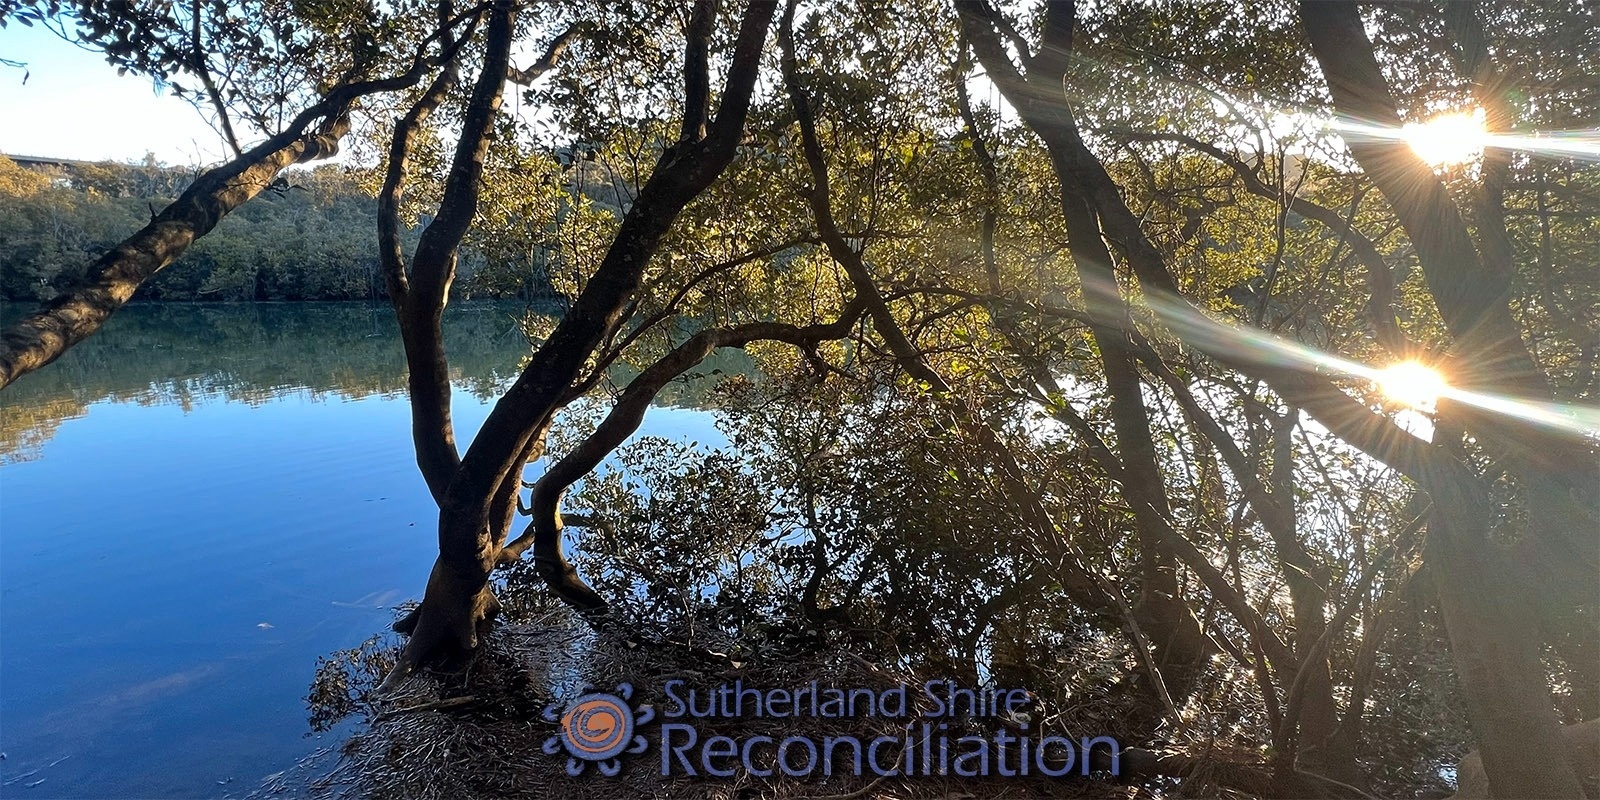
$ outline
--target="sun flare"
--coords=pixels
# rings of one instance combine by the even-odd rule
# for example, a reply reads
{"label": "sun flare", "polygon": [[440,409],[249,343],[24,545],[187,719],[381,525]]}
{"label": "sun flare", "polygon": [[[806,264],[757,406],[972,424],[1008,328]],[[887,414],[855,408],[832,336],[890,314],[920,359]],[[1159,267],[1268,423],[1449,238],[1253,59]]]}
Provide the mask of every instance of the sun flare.
{"label": "sun flare", "polygon": [[1389,366],[1378,375],[1377,382],[1379,390],[1392,401],[1412,408],[1431,409],[1448,387],[1442,375],[1433,369],[1415,361],[1404,361]]}
{"label": "sun flare", "polygon": [[1401,136],[1418,156],[1430,165],[1435,167],[1471,161],[1481,155],[1489,138],[1485,123],[1485,111],[1480,108],[1470,112],[1462,112],[1439,115],[1423,123],[1409,123],[1402,128]]}

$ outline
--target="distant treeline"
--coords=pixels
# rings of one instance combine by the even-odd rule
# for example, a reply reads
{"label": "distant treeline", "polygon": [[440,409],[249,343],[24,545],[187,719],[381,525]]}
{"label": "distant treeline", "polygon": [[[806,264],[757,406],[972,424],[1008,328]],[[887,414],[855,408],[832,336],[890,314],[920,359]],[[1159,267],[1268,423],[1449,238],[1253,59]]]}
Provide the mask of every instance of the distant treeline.
{"label": "distant treeline", "polygon": [[[350,399],[405,393],[407,369],[394,313],[382,303],[268,303],[142,304],[121,310],[98,332],[49,366],[8,387],[0,411],[0,464],[35,459],[63,421],[84,415],[90,405],[107,399],[145,404],[194,405],[210,398],[255,404],[298,392]],[[499,397],[520,372],[520,362],[531,349],[522,323],[527,314],[554,313],[557,307],[493,301],[450,304],[441,321],[450,357],[451,382],[484,402]],[[656,406],[712,408],[720,375],[758,376],[745,351],[725,348],[657,395]],[[32,309],[0,303],[0,327]],[[637,371],[625,364],[616,364],[609,374],[618,385],[627,383]]]}
{"label": "distant treeline", "polygon": [[[376,251],[376,201],[344,167],[328,166],[295,172],[225,219],[215,230],[195,243],[180,260],[140,288],[136,301],[343,300],[382,298],[386,295]],[[45,168],[25,167],[0,155],[0,301],[43,301],[77,282],[101,254],[144,225],[192,181],[197,171],[154,164],[67,164]],[[474,279],[488,265],[477,253],[464,253],[453,291],[458,297],[553,297],[547,280],[525,265],[495,264],[496,281]],[[416,231],[411,231],[407,247],[414,246]],[[522,277],[506,282],[507,273]]]}

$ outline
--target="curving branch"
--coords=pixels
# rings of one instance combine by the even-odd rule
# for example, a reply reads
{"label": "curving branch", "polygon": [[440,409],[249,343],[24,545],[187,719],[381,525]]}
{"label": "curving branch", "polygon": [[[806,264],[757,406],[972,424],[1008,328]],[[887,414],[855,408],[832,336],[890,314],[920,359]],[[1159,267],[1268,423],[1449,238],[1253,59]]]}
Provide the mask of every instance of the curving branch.
{"label": "curving branch", "polygon": [[837,320],[829,323],[802,327],[776,322],[751,323],[730,328],[702,331],[668,353],[632,380],[594,432],[548,470],[534,485],[530,506],[532,520],[522,534],[499,551],[500,564],[514,563],[531,545],[537,570],[561,599],[583,612],[596,612],[604,609],[607,602],[583,582],[561,551],[563,523],[559,510],[560,497],[571,485],[589,473],[638,429],[649,406],[663,387],[722,347],[742,348],[758,340],[778,341],[809,349],[820,342],[847,337],[863,311],[861,302],[851,301]]}
{"label": "curving branch", "polygon": [[780,242],[704,268],[679,286],[670,299],[657,311],[635,325],[615,343],[608,341],[586,375],[574,384],[562,399],[563,405],[589,392],[603,379],[606,371],[629,347],[658,325],[670,318],[674,314],[690,292],[716,277],[747,263],[777,255],[806,243],[817,243],[814,236],[797,236]]}
{"label": "curving branch", "polygon": [[508,69],[507,80],[518,85],[528,86],[555,67],[566,50],[578,37],[589,30],[591,26],[586,23],[580,22],[572,25],[553,39],[539,59],[527,68],[519,69],[513,66]]}
{"label": "curving branch", "polygon": [[218,117],[218,124],[225,139],[235,157],[243,156],[243,152],[233,127],[230,114],[207,64],[202,41],[202,23],[203,5],[202,0],[193,0],[191,11],[191,50],[190,67],[200,79],[210,101]]}
{"label": "curving branch", "polygon": [[800,84],[792,31],[795,1],[789,0],[780,26],[781,62],[784,77],[801,132],[802,149],[814,185],[806,197],[812,208],[820,239],[835,262],[844,268],[859,297],[863,299],[876,329],[907,373],[941,393],[948,393],[951,389],[941,376],[927,365],[914,345],[904,334],[861,256],[841,231],[832,212],[830,178],[809,100]]}
{"label": "curving branch", "polygon": [[965,136],[972,146],[974,159],[977,163],[987,197],[983,203],[980,227],[980,249],[990,294],[1001,295],[1002,289],[995,244],[998,225],[996,207],[1000,195],[999,174],[995,159],[985,138],[980,134],[977,119],[972,107],[967,81],[971,68],[969,53],[970,48],[963,35],[959,50],[953,81],[958,113],[965,129]]}
{"label": "curving branch", "polygon": [[[436,502],[441,502],[460,461],[453,433],[449,371],[440,322],[455,272],[460,246],[477,211],[485,162],[506,81],[516,22],[510,6],[499,3],[489,12],[483,64],[462,116],[461,130],[436,215],[420,235],[403,296],[394,299],[406,353],[415,450],[419,466]],[[383,212],[385,265],[392,284],[400,264],[393,260],[398,246],[395,203],[400,196],[410,138],[457,81],[453,62],[407,115],[397,131],[386,180]]]}
{"label": "curving branch", "polygon": [[390,299],[398,312],[403,310],[409,289],[406,260],[403,250],[399,209],[405,190],[407,170],[414,139],[426,121],[441,104],[459,79],[459,64],[453,60],[440,73],[396,125],[390,147],[384,183],[378,195],[378,216],[379,258]]}
{"label": "curving branch", "polygon": [[684,151],[666,153],[626,214],[606,256],[577,299],[486,420],[453,479],[444,504],[446,516],[458,532],[451,535],[441,533],[445,558],[476,560],[481,549],[476,542],[483,512],[481,487],[496,486],[515,468],[517,456],[543,420],[549,417],[594,350],[640,286],[646,264],[685,205],[707,187],[731,161],[759,68],[759,56],[776,3],[752,1],[744,16],[717,123],[735,130]]}
{"label": "curving branch", "polygon": [[[459,82],[459,64],[451,60],[395,126],[383,188],[379,194],[378,226],[380,259],[407,355],[414,446],[418,465],[436,502],[441,502],[460,462],[451,417],[451,392],[441,322],[462,241],[476,211],[487,152],[494,130],[493,125],[506,81],[530,82],[550,70],[583,26],[574,25],[554,39],[541,59],[527,70],[516,71],[509,62],[513,34],[513,21],[497,12],[490,19],[485,63],[470,97],[437,216],[425,229],[415,254],[415,265],[408,271],[401,244],[399,216],[413,141],[424,125]],[[495,493],[499,531],[509,529],[508,503],[514,503],[516,487],[503,487]],[[445,19],[453,13],[453,2],[441,0],[438,14]]]}
{"label": "curving branch", "polygon": [[[413,294],[401,245],[399,214],[413,139],[459,81],[459,64],[452,59],[395,126],[384,183],[378,197],[378,219],[379,257],[390,297],[397,316],[408,363],[408,382],[415,456],[431,494],[438,503],[459,461],[450,420],[450,390],[439,316],[444,298],[436,286],[423,286],[420,292]],[[447,0],[440,4],[440,14],[447,14],[451,3]],[[464,139],[473,132],[463,131]]]}

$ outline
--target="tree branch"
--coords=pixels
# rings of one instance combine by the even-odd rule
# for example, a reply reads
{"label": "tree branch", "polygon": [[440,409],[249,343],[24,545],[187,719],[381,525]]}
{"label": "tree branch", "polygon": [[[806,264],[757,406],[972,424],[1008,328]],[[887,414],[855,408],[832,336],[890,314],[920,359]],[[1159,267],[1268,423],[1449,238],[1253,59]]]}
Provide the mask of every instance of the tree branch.
{"label": "tree branch", "polygon": [[218,116],[218,121],[227,143],[235,157],[241,157],[243,152],[231,122],[229,113],[206,62],[202,41],[202,20],[203,4],[202,0],[193,0],[191,9],[192,17],[191,68],[200,79]]}
{"label": "tree branch", "polygon": [[523,86],[528,86],[554,68],[565,51],[579,36],[591,28],[587,23],[580,22],[572,25],[552,40],[541,57],[533,64],[523,70],[510,65],[507,72],[507,81]]}
{"label": "tree branch", "polygon": [[[506,80],[515,22],[509,3],[496,3],[488,13],[484,61],[462,118],[462,128],[435,219],[422,231],[404,296],[394,299],[406,353],[414,445],[417,461],[436,503],[441,503],[460,462],[453,431],[449,369],[440,324],[454,275],[460,244],[476,214],[484,166]],[[410,130],[397,131],[395,149],[407,147],[410,134],[437,102],[425,95],[400,124],[412,123]],[[455,82],[453,62],[430,87],[446,90]],[[389,177],[404,176],[404,152],[399,162],[392,160],[396,150],[392,150]],[[400,188],[397,184],[385,192],[393,202]],[[388,242],[384,250],[398,249],[398,239]],[[394,223],[392,206],[385,215],[390,226]],[[391,273],[399,264],[386,265]]]}
{"label": "tree branch", "polygon": [[561,535],[563,526],[559,509],[560,498],[567,488],[592,470],[637,430],[647,410],[662,387],[721,347],[743,347],[757,340],[780,341],[802,347],[814,346],[817,342],[846,337],[862,313],[862,304],[853,300],[835,322],[804,327],[772,322],[751,323],[731,328],[702,331],[661,358],[632,380],[594,432],[541,476],[534,486],[531,503],[532,521],[520,536],[500,550],[499,561],[503,564],[513,562],[532,545],[537,569],[560,598],[581,611],[592,612],[603,610],[606,602],[580,579],[561,551]]}
{"label": "tree branch", "polygon": [[709,76],[709,42],[719,4],[714,0],[695,0],[686,32],[686,47],[683,73],[685,98],[684,114],[679,137],[679,142],[698,142],[705,137],[710,99]]}
{"label": "tree branch", "polygon": [[290,126],[228,163],[206,172],[141,230],[127,238],[93,264],[83,285],[61,294],[0,334],[0,390],[25,374],[52,362],[68,349],[94,333],[118,309],[128,301],[140,285],[177,259],[193,242],[211,231],[224,217],[263,191],[286,166],[332,156],[349,126],[348,109],[359,97],[416,86],[432,67],[454,56],[454,48],[443,48],[437,57],[425,55],[439,33],[426,38],[407,72],[387,78],[342,84],[296,116]]}

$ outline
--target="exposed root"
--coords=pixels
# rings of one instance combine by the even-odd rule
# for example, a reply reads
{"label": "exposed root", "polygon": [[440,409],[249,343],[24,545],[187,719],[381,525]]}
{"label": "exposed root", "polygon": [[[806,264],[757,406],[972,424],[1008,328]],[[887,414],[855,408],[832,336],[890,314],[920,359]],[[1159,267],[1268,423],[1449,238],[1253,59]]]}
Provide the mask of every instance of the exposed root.
{"label": "exposed root", "polygon": [[500,602],[486,583],[471,576],[463,576],[437,562],[430,577],[424,601],[395,624],[393,629],[410,637],[394,666],[375,691],[379,694],[391,694],[423,666],[437,666],[447,669],[458,668],[470,659],[500,611]]}
{"label": "exposed root", "polygon": [[409,636],[413,633],[421,615],[421,606],[418,604],[409,609],[403,617],[392,624],[392,630],[398,633]]}
{"label": "exposed root", "polygon": [[608,607],[606,600],[581,579],[575,567],[558,554],[554,556],[543,556],[536,554],[533,558],[536,570],[555,594],[570,606],[590,616],[603,615]]}

